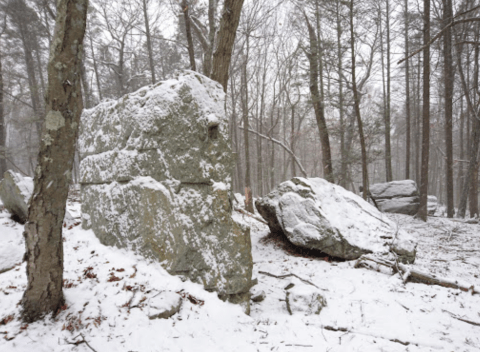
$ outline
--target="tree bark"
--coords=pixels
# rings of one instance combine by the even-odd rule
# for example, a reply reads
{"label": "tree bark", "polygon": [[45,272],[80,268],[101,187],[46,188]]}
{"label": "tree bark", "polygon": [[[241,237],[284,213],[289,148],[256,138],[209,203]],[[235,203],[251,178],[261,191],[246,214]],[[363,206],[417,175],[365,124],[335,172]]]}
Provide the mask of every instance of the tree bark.
{"label": "tree bark", "polygon": [[342,187],[346,188],[348,180],[347,173],[347,162],[348,156],[346,155],[345,136],[344,102],[343,95],[343,74],[342,76],[343,68],[343,56],[341,40],[342,32],[341,20],[340,7],[340,0],[336,0],[336,23],[337,45],[337,54],[338,58],[337,67],[339,80],[338,85],[338,104],[340,124],[340,143],[341,163],[340,178],[339,183]]}
{"label": "tree bark", "polygon": [[229,75],[229,69],[236,33],[240,18],[241,11],[243,6],[244,0],[225,0],[223,12],[220,24],[220,28],[218,36],[218,45],[213,55],[213,65],[211,78],[221,84],[225,92],[227,91],[227,87]]}
{"label": "tree bark", "polygon": [[422,145],[421,168],[420,202],[419,209],[417,214],[420,219],[427,222],[427,207],[428,185],[429,157],[430,129],[430,46],[425,44],[430,42],[430,0],[424,0],[424,12],[423,16],[424,26],[424,41],[423,60],[423,99],[422,122]]}
{"label": "tree bark", "polygon": [[2,60],[2,49],[0,41],[0,180],[4,174],[7,169],[6,160],[6,128],[4,112],[4,98],[3,91],[4,87],[3,83]]}
{"label": "tree bark", "polygon": [[248,46],[248,36],[247,39],[247,53],[244,57],[242,65],[241,78],[242,102],[242,110],[244,130],[245,162],[245,210],[251,213],[254,213],[252,192],[251,179],[251,170],[250,149],[248,132],[249,126],[249,109],[248,105],[249,101],[248,90],[247,72],[248,54],[249,47]]}
{"label": "tree bark", "polygon": [[[444,45],[443,49],[444,53],[444,73],[445,105],[445,133],[446,155],[446,185],[447,207],[447,217],[453,218],[454,214],[454,192],[453,169],[453,101],[454,77],[452,51],[452,31],[450,26],[444,33]],[[444,9],[443,24],[446,27],[453,19],[452,0],[442,0]]]}
{"label": "tree bark", "polygon": [[[409,62],[408,58],[405,63],[405,84],[406,96],[405,100],[406,104],[406,149],[405,172],[405,178],[408,179],[410,178],[411,140],[411,118],[410,95],[410,83]],[[405,38],[405,57],[408,57],[409,53],[409,34],[408,11],[408,0],[405,0],[404,4],[405,6],[404,20],[405,32],[404,30]]]}
{"label": "tree bark", "polygon": [[334,181],[330,144],[328,131],[325,118],[323,97],[320,94],[318,83],[318,43],[316,34],[306,15],[305,16],[309,34],[310,48],[310,52],[307,53],[310,69],[309,80],[310,78],[309,86],[317,124],[319,132],[322,148],[322,152],[323,174],[326,180],[333,183]]}
{"label": "tree bark", "polygon": [[357,90],[356,75],[356,67],[354,41],[353,13],[354,9],[354,0],[351,0],[350,3],[350,38],[352,66],[351,72],[352,76],[352,86],[354,101],[354,108],[358,126],[360,142],[361,146],[362,164],[362,168],[363,198],[366,199],[369,193],[368,168],[367,154],[366,149],[366,145],[363,130],[363,124],[362,122],[359,104],[360,104],[359,95]]}
{"label": "tree bark", "polygon": [[393,177],[392,171],[391,140],[390,136],[391,130],[391,67],[390,69],[391,64],[390,49],[391,49],[390,38],[390,13],[389,0],[385,0],[386,2],[386,20],[387,42],[387,57],[386,61],[387,69],[387,88],[385,120],[385,157],[386,177],[386,181],[388,182],[392,181]]}
{"label": "tree bark", "polygon": [[155,69],[153,57],[153,53],[151,40],[151,36],[147,6],[147,0],[143,0],[143,11],[144,15],[145,27],[147,43],[147,47],[149,58],[149,63],[151,74],[151,78],[152,84],[156,84]]}
{"label": "tree bark", "polygon": [[184,18],[185,28],[188,47],[188,51],[190,63],[191,70],[196,71],[196,67],[194,51],[193,41],[191,29],[191,25],[190,21],[191,21],[189,14],[189,6],[187,2],[187,0],[182,0],[181,6]]}
{"label": "tree bark", "polygon": [[57,4],[57,14],[54,38],[52,45],[48,67],[48,86],[46,98],[47,113],[43,127],[37,166],[35,174],[33,195],[30,202],[28,219],[25,228],[27,272],[28,284],[22,300],[23,309],[22,316],[25,322],[32,322],[51,312],[55,313],[64,303],[62,288],[63,280],[63,255],[62,228],[74,155],[80,117],[83,108],[80,78],[78,74],[82,61],[82,46],[86,24],[88,0],[59,0]]}

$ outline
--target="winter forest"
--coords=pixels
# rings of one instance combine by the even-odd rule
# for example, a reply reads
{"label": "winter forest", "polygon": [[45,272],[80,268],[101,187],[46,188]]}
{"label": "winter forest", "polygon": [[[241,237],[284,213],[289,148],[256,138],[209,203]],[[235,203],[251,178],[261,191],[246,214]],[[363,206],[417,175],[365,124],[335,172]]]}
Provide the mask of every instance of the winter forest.
{"label": "winter forest", "polygon": [[22,352],[118,351],[257,352],[277,351],[378,352],[480,351],[480,250],[479,187],[480,145],[480,0],[0,0],[0,350]]}
{"label": "winter forest", "polygon": [[[236,192],[244,193],[245,188],[251,188],[254,197],[266,194],[277,184],[294,176],[321,176],[357,193],[360,185],[412,178],[421,186],[422,166],[428,175],[428,193],[437,196],[440,203],[448,206],[449,217],[460,206],[460,213],[478,214],[478,68],[479,4],[475,1],[432,1],[427,23],[422,2],[385,0],[377,1],[246,1],[243,7],[231,61],[226,104],[236,161],[233,184]],[[163,0],[113,1],[91,0],[89,9],[81,76],[85,107],[89,108],[106,99],[116,99],[143,86],[167,79],[178,69],[192,69],[209,76],[212,70],[212,57],[222,8],[218,1],[171,1]],[[45,112],[46,68],[54,26],[55,0],[3,0],[2,4],[1,61],[1,148],[3,156],[0,171],[10,168],[27,175],[33,175],[38,151],[38,132]]]}

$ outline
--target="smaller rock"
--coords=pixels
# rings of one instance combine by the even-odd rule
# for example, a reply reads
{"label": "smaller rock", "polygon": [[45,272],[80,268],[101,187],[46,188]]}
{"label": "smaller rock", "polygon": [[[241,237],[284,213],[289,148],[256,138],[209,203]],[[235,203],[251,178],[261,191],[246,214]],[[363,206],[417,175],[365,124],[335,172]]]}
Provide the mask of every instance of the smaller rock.
{"label": "smaller rock", "polygon": [[397,213],[409,215],[414,215],[417,213],[419,205],[419,195],[416,183],[412,180],[399,180],[390,182],[371,185],[369,189],[371,196],[375,201],[380,211],[391,213]]}
{"label": "smaller rock", "polygon": [[261,302],[265,300],[266,296],[265,292],[263,290],[259,292],[252,295],[251,300],[256,303]]}
{"label": "smaller rock", "polygon": [[11,214],[16,216],[23,223],[25,222],[28,216],[28,203],[33,193],[34,184],[32,177],[24,177],[21,175],[10,170],[6,170],[3,180],[0,183],[0,197],[4,206]]}
{"label": "smaller rock", "polygon": [[437,209],[438,203],[437,197],[433,195],[428,195],[427,200],[427,209],[428,215],[434,215]]}
{"label": "smaller rock", "polygon": [[180,295],[174,292],[170,291],[164,291],[149,299],[148,304],[148,315],[149,319],[157,319],[159,318],[163,319],[167,319],[179,312],[182,304],[182,299]]}
{"label": "smaller rock", "polygon": [[327,305],[326,299],[322,295],[319,290],[312,286],[303,284],[296,284],[286,292],[286,303],[287,309],[290,315],[297,313],[302,313],[305,315],[319,314],[323,308]]}

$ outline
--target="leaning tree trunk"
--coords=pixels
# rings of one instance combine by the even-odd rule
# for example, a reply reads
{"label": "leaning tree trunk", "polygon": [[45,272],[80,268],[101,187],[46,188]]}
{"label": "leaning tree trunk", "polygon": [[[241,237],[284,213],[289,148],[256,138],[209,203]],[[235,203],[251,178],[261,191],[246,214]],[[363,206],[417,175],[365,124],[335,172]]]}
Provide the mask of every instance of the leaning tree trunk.
{"label": "leaning tree trunk", "polygon": [[322,153],[323,173],[326,180],[333,183],[334,181],[331,153],[328,130],[327,128],[324,109],[323,95],[321,98],[318,83],[318,43],[315,31],[305,14],[309,34],[310,46],[310,51],[307,55],[309,61],[310,71],[310,82],[309,86],[314,109],[322,147]]}
{"label": "leaning tree trunk", "polygon": [[430,121],[430,47],[428,44],[430,41],[430,0],[424,0],[424,43],[423,56],[424,60],[423,67],[423,99],[422,122],[422,145],[421,168],[420,202],[418,213],[418,217],[424,221],[427,221],[427,206],[428,184],[429,157]]}
{"label": "leaning tree trunk", "polygon": [[212,73],[211,78],[221,84],[225,92],[227,91],[227,87],[230,63],[237,29],[244,0],[225,0],[224,7],[220,24],[220,28],[218,36],[218,44],[213,56]]}
{"label": "leaning tree trunk", "polygon": [[52,43],[48,68],[48,86],[46,98],[46,106],[47,114],[43,125],[38,162],[34,182],[34,192],[30,203],[28,219],[25,228],[27,271],[28,284],[22,300],[24,321],[32,322],[51,312],[55,313],[64,303],[62,287],[63,279],[63,255],[62,228],[74,155],[80,117],[83,107],[81,91],[81,77],[77,74],[81,67],[83,50],[82,46],[86,24],[88,0],[59,0],[57,4],[57,14],[54,39]]}

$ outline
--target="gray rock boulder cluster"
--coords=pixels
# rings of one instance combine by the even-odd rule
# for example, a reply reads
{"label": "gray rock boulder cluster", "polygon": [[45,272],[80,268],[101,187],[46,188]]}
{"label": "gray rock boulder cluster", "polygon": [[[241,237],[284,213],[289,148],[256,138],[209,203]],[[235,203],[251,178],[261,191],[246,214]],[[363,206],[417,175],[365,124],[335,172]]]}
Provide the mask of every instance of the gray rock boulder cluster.
{"label": "gray rock boulder cluster", "polygon": [[28,203],[33,193],[34,184],[32,177],[24,177],[21,175],[10,170],[5,172],[3,180],[0,183],[0,197],[4,206],[10,213],[14,215],[23,223],[27,220],[28,214]]}
{"label": "gray rock boulder cluster", "polygon": [[408,215],[414,215],[418,212],[419,204],[419,193],[415,181],[411,180],[402,180],[398,181],[394,181],[385,183],[372,184],[369,189],[372,197],[375,201],[379,209],[384,212],[405,214]]}
{"label": "gray rock boulder cluster", "polygon": [[362,254],[375,253],[395,253],[403,263],[413,263],[416,255],[416,243],[407,233],[400,229],[384,214],[358,196],[337,185],[332,184],[321,178],[303,178],[297,177],[282,183],[273,191],[264,197],[257,200],[255,204],[259,212],[268,223],[271,231],[285,234],[289,241],[298,246],[306,248],[319,250],[329,255],[350,260],[359,258]]}
{"label": "gray rock boulder cluster", "polygon": [[228,133],[228,121],[224,109],[224,92],[219,84],[195,72],[187,71],[173,79],[140,89],[117,100],[103,103],[93,109],[84,111],[81,121],[79,142],[83,227],[93,230],[102,243],[132,250],[160,262],[172,274],[182,275],[204,285],[207,290],[217,291],[220,297],[244,305],[248,308],[252,269],[250,230],[232,220],[231,175],[234,161]]}

